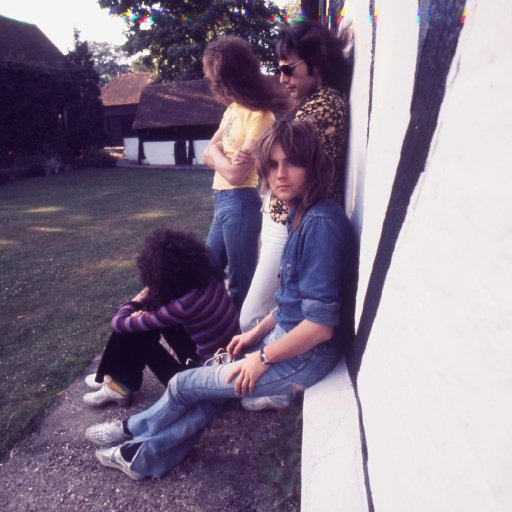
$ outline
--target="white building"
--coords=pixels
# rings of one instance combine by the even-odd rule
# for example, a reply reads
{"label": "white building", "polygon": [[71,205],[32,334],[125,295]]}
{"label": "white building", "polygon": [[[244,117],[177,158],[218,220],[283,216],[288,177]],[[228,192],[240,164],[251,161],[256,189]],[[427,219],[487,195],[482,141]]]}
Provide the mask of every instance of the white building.
{"label": "white building", "polygon": [[373,21],[369,21],[368,1],[346,0],[344,23],[353,22],[355,68],[351,99],[352,118],[347,199],[350,216],[361,236],[361,251],[356,344],[347,361],[358,386],[355,392],[343,361],[336,371],[306,393],[304,417],[302,512],[362,512],[504,512],[512,510],[512,302],[508,295],[512,289],[512,203],[509,196],[512,190],[512,100],[510,94],[510,52],[512,48],[509,3],[504,0],[421,0],[418,24],[418,3],[407,0],[376,0]]}

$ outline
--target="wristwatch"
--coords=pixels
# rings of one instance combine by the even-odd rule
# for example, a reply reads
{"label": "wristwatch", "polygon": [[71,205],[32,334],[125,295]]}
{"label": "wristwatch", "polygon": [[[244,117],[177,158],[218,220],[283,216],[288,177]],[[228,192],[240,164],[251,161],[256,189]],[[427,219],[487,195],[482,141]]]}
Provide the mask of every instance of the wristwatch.
{"label": "wristwatch", "polygon": [[265,347],[262,347],[260,351],[259,358],[260,356],[260,362],[264,365],[268,365],[273,364],[269,362],[265,353],[264,350]]}

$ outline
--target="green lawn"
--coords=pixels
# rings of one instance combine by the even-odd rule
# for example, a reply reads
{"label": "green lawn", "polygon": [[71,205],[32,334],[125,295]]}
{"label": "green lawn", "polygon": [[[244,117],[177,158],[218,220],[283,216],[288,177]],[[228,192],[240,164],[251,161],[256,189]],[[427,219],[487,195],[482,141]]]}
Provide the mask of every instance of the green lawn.
{"label": "green lawn", "polygon": [[40,414],[52,401],[103,348],[109,328],[109,320],[115,308],[140,288],[134,260],[145,236],[156,227],[164,226],[194,232],[204,239],[208,230],[213,208],[209,192],[212,176],[210,172],[203,170],[116,169],[88,169],[42,178],[36,178],[0,186],[0,458],[34,423]]}

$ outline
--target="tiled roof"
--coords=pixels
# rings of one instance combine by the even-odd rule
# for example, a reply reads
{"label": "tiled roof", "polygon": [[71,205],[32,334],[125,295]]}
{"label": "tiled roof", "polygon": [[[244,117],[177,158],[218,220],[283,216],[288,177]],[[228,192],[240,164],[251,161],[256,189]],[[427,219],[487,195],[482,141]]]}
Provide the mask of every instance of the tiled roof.
{"label": "tiled roof", "polygon": [[133,129],[164,128],[178,126],[203,125],[218,125],[226,108],[213,98],[206,79],[189,81],[177,82],[173,84],[163,84],[147,86],[143,91],[138,108]]}
{"label": "tiled roof", "polygon": [[61,69],[73,67],[71,63],[61,52],[36,25],[31,24],[19,21],[0,15],[0,65],[7,66],[20,66],[41,67],[55,69]]}
{"label": "tiled roof", "polygon": [[151,73],[144,72],[140,73],[130,73],[121,75],[102,87],[101,92],[101,101],[105,107],[138,104],[142,91],[150,82],[152,75]]}

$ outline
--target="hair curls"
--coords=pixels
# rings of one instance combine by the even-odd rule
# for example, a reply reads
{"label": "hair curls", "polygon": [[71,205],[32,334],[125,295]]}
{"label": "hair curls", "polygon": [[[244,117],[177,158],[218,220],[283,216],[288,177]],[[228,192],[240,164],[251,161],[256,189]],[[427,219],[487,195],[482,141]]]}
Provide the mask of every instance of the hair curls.
{"label": "hair curls", "polygon": [[149,289],[144,305],[149,309],[160,306],[182,296],[193,289],[205,287],[212,278],[223,279],[212,264],[209,252],[205,245],[192,234],[160,228],[146,238],[143,247],[137,260],[137,265],[142,283]]}

